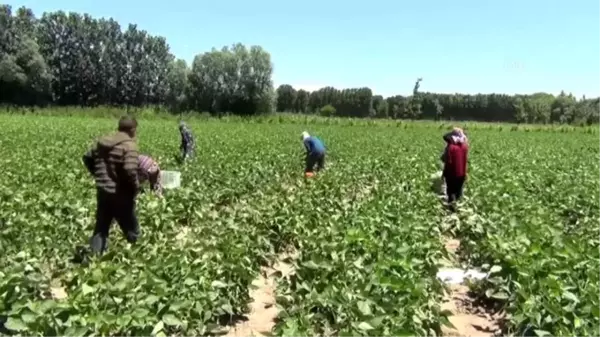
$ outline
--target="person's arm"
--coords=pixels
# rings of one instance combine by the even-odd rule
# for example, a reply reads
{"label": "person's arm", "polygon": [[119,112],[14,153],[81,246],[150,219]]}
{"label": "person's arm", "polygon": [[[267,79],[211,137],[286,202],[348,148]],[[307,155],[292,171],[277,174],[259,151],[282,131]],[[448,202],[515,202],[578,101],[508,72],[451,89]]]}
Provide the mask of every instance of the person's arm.
{"label": "person's arm", "polygon": [[303,143],[304,146],[306,151],[306,154],[309,154],[310,152],[310,146],[308,138],[307,140],[304,140]]}
{"label": "person's arm", "polygon": [[468,144],[463,144],[464,147],[465,145],[464,154],[464,165],[463,169],[466,175],[468,164],[468,158],[469,148]]}
{"label": "person's arm", "polygon": [[452,139],[453,133],[451,132],[449,132],[443,135],[443,140],[447,143],[449,144],[452,143]]}
{"label": "person's arm", "polygon": [[139,164],[139,155],[136,142],[130,141],[125,147],[123,162],[123,168],[125,172],[128,181],[133,190],[133,191],[137,192],[139,189],[138,172]]}
{"label": "person's arm", "polygon": [[94,145],[88,152],[83,155],[82,159],[85,166],[90,174],[94,175],[95,157],[96,145]]}
{"label": "person's arm", "polygon": [[446,165],[452,165],[454,162],[453,158],[455,150],[456,149],[452,146],[449,146],[447,150],[446,161],[445,160]]}
{"label": "person's arm", "polygon": [[160,193],[162,189],[160,181],[160,169],[157,165],[148,175],[149,177],[149,181],[151,188],[154,192]]}
{"label": "person's arm", "polygon": [[160,179],[160,171],[159,169],[155,172],[153,180],[153,191],[158,195],[162,195],[162,187]]}

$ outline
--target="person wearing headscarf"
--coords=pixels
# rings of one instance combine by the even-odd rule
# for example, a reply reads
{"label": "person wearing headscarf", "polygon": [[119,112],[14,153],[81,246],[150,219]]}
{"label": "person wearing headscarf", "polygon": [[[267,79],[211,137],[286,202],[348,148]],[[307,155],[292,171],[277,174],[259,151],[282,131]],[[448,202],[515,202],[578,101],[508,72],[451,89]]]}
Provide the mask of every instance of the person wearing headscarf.
{"label": "person wearing headscarf", "polygon": [[182,152],[182,156],[184,160],[191,157],[194,151],[195,145],[194,138],[191,131],[185,122],[180,121],[179,125],[179,129],[181,137],[181,144],[180,148]]}
{"label": "person wearing headscarf", "polygon": [[443,135],[443,139],[446,143],[447,146],[445,147],[444,152],[443,152],[441,157],[441,161],[445,163],[445,159],[447,155],[448,145],[452,143],[464,143],[468,145],[468,139],[466,135],[462,129],[457,127],[454,127],[452,131],[447,133]]}
{"label": "person wearing headscarf", "polygon": [[302,134],[302,139],[304,146],[306,150],[306,162],[305,173],[312,173],[316,166],[317,171],[324,169],[325,161],[325,147],[322,141],[318,137],[312,136],[307,132],[305,130]]}
{"label": "person wearing headscarf", "polygon": [[449,204],[453,205],[457,201],[462,197],[463,188],[467,173],[468,152],[469,148],[467,138],[463,131],[458,128],[454,128],[451,132],[444,135],[443,138],[447,144],[446,148],[441,158],[444,164],[443,173],[443,177],[446,183],[446,191]]}

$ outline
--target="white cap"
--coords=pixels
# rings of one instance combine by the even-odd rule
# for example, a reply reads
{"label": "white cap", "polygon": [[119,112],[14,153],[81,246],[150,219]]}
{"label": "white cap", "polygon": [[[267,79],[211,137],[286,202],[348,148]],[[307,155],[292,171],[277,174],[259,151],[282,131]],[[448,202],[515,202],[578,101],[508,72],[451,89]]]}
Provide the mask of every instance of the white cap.
{"label": "white cap", "polygon": [[310,137],[309,133],[307,131],[303,131],[302,134],[302,139],[305,140]]}

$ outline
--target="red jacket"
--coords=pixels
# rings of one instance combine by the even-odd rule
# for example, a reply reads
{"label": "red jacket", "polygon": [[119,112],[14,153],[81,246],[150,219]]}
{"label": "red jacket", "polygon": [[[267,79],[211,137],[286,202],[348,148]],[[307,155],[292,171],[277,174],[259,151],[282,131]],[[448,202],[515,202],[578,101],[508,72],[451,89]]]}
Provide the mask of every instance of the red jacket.
{"label": "red jacket", "polygon": [[467,173],[468,149],[468,145],[465,143],[449,143],[447,149],[447,155],[444,167],[444,176],[451,177],[466,177]]}

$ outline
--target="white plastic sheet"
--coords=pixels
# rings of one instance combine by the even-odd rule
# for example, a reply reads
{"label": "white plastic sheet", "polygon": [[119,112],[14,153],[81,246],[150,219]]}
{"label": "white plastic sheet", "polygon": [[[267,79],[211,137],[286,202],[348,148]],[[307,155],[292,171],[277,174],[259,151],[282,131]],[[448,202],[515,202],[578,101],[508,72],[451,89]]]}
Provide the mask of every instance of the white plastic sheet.
{"label": "white plastic sheet", "polygon": [[466,270],[458,268],[441,268],[437,274],[438,279],[445,283],[450,284],[461,284],[467,279],[480,280],[486,278],[487,274],[478,271],[474,269],[468,269]]}

